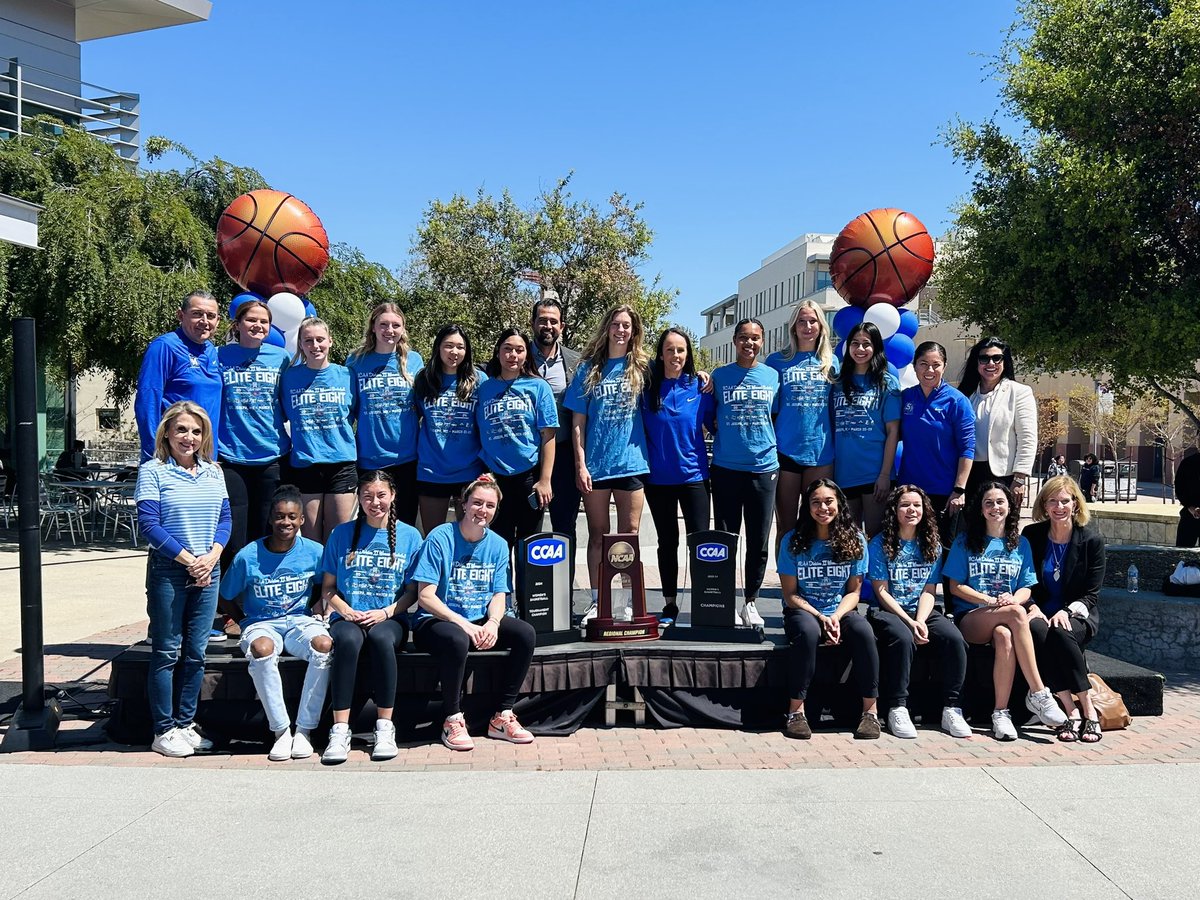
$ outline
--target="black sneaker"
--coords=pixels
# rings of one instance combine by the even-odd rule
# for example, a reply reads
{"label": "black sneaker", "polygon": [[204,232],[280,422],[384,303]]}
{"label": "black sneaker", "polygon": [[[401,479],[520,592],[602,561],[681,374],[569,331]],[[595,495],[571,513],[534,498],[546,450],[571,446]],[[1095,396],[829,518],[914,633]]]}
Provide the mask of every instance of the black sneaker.
{"label": "black sneaker", "polygon": [[668,600],[659,616],[659,620],[661,624],[671,624],[679,617],[679,608],[677,603],[673,600]]}
{"label": "black sneaker", "polygon": [[787,714],[786,722],[782,733],[787,737],[800,740],[807,740],[811,738],[812,732],[805,715],[803,711],[795,711]]}

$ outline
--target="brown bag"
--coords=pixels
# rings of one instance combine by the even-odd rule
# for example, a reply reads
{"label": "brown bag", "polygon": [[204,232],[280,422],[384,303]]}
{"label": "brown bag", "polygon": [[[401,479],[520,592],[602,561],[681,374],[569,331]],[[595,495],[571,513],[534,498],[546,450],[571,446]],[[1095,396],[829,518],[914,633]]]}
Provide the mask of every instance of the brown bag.
{"label": "brown bag", "polygon": [[1102,731],[1106,732],[1125,728],[1131,724],[1133,720],[1119,693],[1114,690],[1097,674],[1089,673],[1087,677],[1091,686],[1091,700],[1097,714]]}

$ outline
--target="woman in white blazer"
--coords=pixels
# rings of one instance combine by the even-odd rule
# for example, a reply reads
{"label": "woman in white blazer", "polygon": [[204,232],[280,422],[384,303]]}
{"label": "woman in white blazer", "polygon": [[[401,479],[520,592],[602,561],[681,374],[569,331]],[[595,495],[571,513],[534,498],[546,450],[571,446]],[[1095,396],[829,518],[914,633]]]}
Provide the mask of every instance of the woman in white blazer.
{"label": "woman in white blazer", "polygon": [[970,401],[976,414],[976,444],[973,464],[966,486],[966,497],[971,497],[979,485],[991,481],[998,481],[1009,486],[1018,505],[1023,502],[1035,459],[1037,439],[1037,413],[1035,397],[1030,387],[1015,381],[1015,371],[1010,347],[998,337],[992,336],[978,341],[969,352],[958,388]]}

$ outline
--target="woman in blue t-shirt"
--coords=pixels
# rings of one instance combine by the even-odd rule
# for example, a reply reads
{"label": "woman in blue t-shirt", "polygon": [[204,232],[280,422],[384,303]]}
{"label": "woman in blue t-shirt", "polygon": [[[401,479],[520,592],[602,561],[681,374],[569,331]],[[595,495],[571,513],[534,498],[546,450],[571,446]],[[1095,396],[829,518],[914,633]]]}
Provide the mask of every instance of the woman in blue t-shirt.
{"label": "woman in blue t-shirt", "polygon": [[330,631],[334,646],[330,693],[334,724],[321,761],[328,764],[344,762],[349,752],[351,733],[349,722],[360,653],[365,644],[370,657],[373,693],[378,714],[372,760],[389,760],[398,754],[392,717],[397,685],[397,652],[405,646],[409,630],[405,613],[415,598],[410,575],[422,539],[416,529],[396,519],[394,486],[386,471],[371,471],[359,478],[357,497],[360,509],[353,523],[345,523],[334,530],[325,547],[321,565],[323,574],[322,605],[331,615]]}
{"label": "woman in blue t-shirt", "polygon": [[585,623],[595,616],[602,538],[610,529],[609,499],[615,503],[617,515],[617,533],[638,533],[644,502],[644,477],[648,471],[645,435],[639,398],[646,382],[648,363],[641,317],[631,306],[621,305],[610,310],[594,332],[565,396],[564,406],[573,412],[572,435],[575,449],[577,485],[581,491],[589,530],[587,556],[593,603],[584,616]]}
{"label": "woman in blue t-shirt", "polygon": [[551,475],[553,470],[558,419],[556,402],[548,383],[536,373],[530,337],[518,329],[510,327],[500,333],[486,371],[489,378],[478,390],[476,416],[481,438],[481,459],[493,474],[502,494],[509,498],[500,504],[491,528],[513,548],[524,538],[536,532],[544,510],[552,500]]}
{"label": "woman in blue t-shirt", "polygon": [[166,409],[156,431],[154,456],[139,467],[135,492],[139,530],[149,544],[146,584],[151,652],[147,689],[154,730],[153,750],[167,757],[184,757],[213,745],[197,732],[194,723],[203,676],[206,651],[218,599],[221,553],[230,533],[230,511],[223,476],[213,460],[214,443],[211,422],[202,407],[190,401],[178,401]]}
{"label": "woman in blue t-shirt", "polygon": [[245,545],[266,535],[272,497],[280,482],[280,463],[291,445],[286,432],[280,392],[280,379],[289,362],[287,350],[264,342],[270,332],[272,317],[266,303],[256,300],[239,303],[231,329],[233,342],[220,347],[217,352],[222,381],[221,413],[217,439],[217,450],[230,502],[232,527],[230,540],[223,553],[222,568],[228,571],[235,556]]}
{"label": "woman in blue t-shirt", "polygon": [[355,438],[353,424],[355,411],[350,373],[347,367],[330,362],[333,341],[328,325],[317,317],[308,317],[300,325],[298,331],[298,351],[292,365],[282,375],[282,389],[284,412],[291,425],[292,445],[287,476],[301,491],[305,507],[304,537],[324,543],[333,529],[354,517],[357,475]]}
{"label": "woman in blue t-shirt", "polygon": [[759,362],[765,334],[761,321],[745,318],[734,327],[735,362],[718,368],[712,375],[714,403],[713,420],[710,429],[714,434],[712,463],[710,473],[715,528],[737,535],[745,518],[744,604],[739,618],[746,626],[764,626],[764,621],[755,604],[768,562],[768,542],[779,472],[779,457],[773,418],[779,412],[780,380],[777,370]]}
{"label": "woman in blue t-shirt", "polygon": [[775,426],[778,439],[779,478],[775,499],[778,536],[795,527],[802,490],[818,479],[831,477],[833,473],[834,449],[829,403],[833,383],[838,373],[838,361],[834,359],[824,312],[814,300],[802,300],[796,304],[788,326],[789,344],[786,349],[768,356],[765,363],[780,373],[780,403]]}
{"label": "woman in blue t-shirt", "polygon": [[405,318],[399,307],[392,302],[382,302],[371,310],[362,342],[348,357],[347,366],[351,370],[354,401],[357,411],[357,464],[359,473],[382,469],[387,471],[396,488],[396,507],[399,520],[413,526],[417,518],[416,464],[419,421],[413,402],[413,381],[423,362],[419,354],[409,349]]}
{"label": "woman in blue t-shirt", "polygon": [[[307,759],[313,752],[310,735],[320,719],[328,686],[332,641],[326,626],[310,614],[309,606],[320,569],[323,546],[301,536],[303,506],[300,492],[293,485],[284,485],[275,492],[270,508],[271,534],[244,547],[220,581],[221,596],[242,609],[240,649],[247,658],[249,671],[274,737],[268,760]],[[284,652],[307,662],[293,736],[278,665],[280,655]]]}
{"label": "woman in blue t-shirt", "polygon": [[684,331],[673,327],[665,330],[659,338],[648,384],[640,400],[647,441],[649,472],[645,491],[658,539],[658,562],[664,600],[660,621],[667,622],[677,619],[679,515],[681,509],[687,534],[708,530],[710,520],[710,498],[707,449],[704,438],[704,425],[712,420],[713,393],[704,393],[696,371],[691,340]]}
{"label": "woman in blue t-shirt", "polygon": [[805,488],[796,528],[783,537],[779,560],[779,571],[784,607],[784,625],[789,644],[788,658],[789,709],[784,729],[785,737],[809,739],[812,731],[805,714],[805,700],[815,669],[818,646],[846,644],[851,651],[853,680],[862,699],[862,716],[853,736],[857,739],[877,739],[880,734],[877,710],[879,664],[874,635],[866,619],[857,613],[863,576],[867,573],[867,540],[850,515],[844,495],[834,481],[822,477]]}
{"label": "woman in blue t-shirt", "polygon": [[956,622],[968,644],[992,645],[994,652],[993,679],[995,695],[992,728],[996,740],[1015,740],[1017,736],[1008,707],[1015,672],[1018,664],[1030,689],[1025,706],[1047,725],[1055,728],[1067,720],[1038,671],[1026,607],[1031,603],[1031,587],[1038,581],[1028,541],[1018,533],[1020,513],[1007,486],[997,482],[985,482],[971,499],[965,511],[965,532],[955,539],[943,568],[953,599]]}
{"label": "woman in blue t-shirt", "polygon": [[888,496],[899,433],[900,395],[898,382],[889,372],[882,336],[874,323],[859,323],[846,338],[846,348],[838,384],[831,393],[835,453],[834,478],[847,496],[855,521],[861,522],[868,537],[877,534],[883,520],[883,508]]}
{"label": "woman in blue t-shirt", "polygon": [[479,429],[475,414],[478,388],[488,377],[474,367],[470,338],[461,326],[452,324],[443,327],[436,333],[430,360],[417,375],[414,387],[416,407],[421,420],[418,442],[417,490],[422,528],[426,534],[445,522],[451,499],[460,495],[463,488],[484,470],[479,458],[481,448]]}
{"label": "woman in blue t-shirt", "polygon": [[942,675],[943,696],[942,729],[956,737],[970,737],[971,731],[964,718],[959,700],[966,674],[967,654],[965,641],[953,622],[935,607],[935,590],[941,579],[942,546],[932,502],[922,489],[913,485],[901,485],[890,493],[884,512],[882,531],[870,542],[868,575],[879,606],[868,614],[878,642],[883,674],[884,705],[888,710],[888,730],[898,738],[916,738],[916,732],[907,709],[908,690],[913,656],[923,647],[934,646]]}
{"label": "woman in blue t-shirt", "polygon": [[458,522],[443,524],[431,531],[421,549],[413,575],[419,604],[413,642],[418,650],[432,654],[439,667],[444,713],[442,741],[451,750],[467,751],[475,748],[460,707],[468,652],[475,650],[506,649],[510,652],[503,662],[501,704],[488,726],[487,737],[522,744],[531,743],[535,737],[520,725],[512,710],[530,665],[536,642],[535,630],[528,622],[506,615],[506,593],[511,591],[508,544],[488,528],[503,498],[493,478],[484,473],[465,488],[461,496],[462,516]]}

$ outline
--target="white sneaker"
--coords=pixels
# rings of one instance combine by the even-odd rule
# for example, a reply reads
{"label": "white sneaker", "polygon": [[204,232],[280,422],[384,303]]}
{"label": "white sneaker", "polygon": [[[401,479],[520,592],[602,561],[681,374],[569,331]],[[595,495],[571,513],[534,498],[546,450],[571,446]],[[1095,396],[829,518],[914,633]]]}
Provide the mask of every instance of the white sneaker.
{"label": "white sneaker", "polygon": [[894,706],[889,711],[887,720],[888,730],[894,737],[905,739],[913,739],[917,738],[917,732],[913,724],[908,709],[901,706]]}
{"label": "white sneaker", "polygon": [[371,756],[372,761],[383,761],[395,758],[398,753],[395,734],[395,727],[393,721],[380,719],[376,722],[375,741]]}
{"label": "white sneaker", "polygon": [[313,755],[314,750],[309,737],[304,731],[297,730],[292,739],[291,751],[290,755],[292,759],[308,759]]}
{"label": "white sneaker", "polygon": [[765,627],[765,621],[757,610],[755,601],[747,601],[742,608],[741,615],[742,623],[747,626]]}
{"label": "white sneaker", "polygon": [[941,729],[954,737],[961,738],[971,737],[972,732],[963,715],[961,708],[945,707],[942,712]]}
{"label": "white sneaker", "polygon": [[180,729],[170,729],[165,733],[155,736],[151,746],[152,750],[166,757],[179,758],[189,757],[195,753],[194,749],[191,745],[180,733]]}
{"label": "white sneaker", "polygon": [[351,733],[349,725],[345,723],[335,723],[331,729],[328,743],[321,757],[322,763],[330,764],[343,763],[348,757],[351,739]]}
{"label": "white sneaker", "polygon": [[583,615],[580,624],[585,625],[597,617],[598,613],[598,604],[594,600]]}
{"label": "white sneaker", "polygon": [[1056,727],[1064,723],[1067,717],[1058,704],[1055,698],[1047,687],[1038,692],[1030,692],[1026,698],[1026,706],[1030,712],[1034,713],[1043,724],[1050,727]]}
{"label": "white sneaker", "polygon": [[993,734],[996,739],[1002,741],[1011,741],[1016,740],[1018,736],[1012,721],[1010,713],[1008,709],[994,710],[991,717]]}
{"label": "white sneaker", "polygon": [[212,741],[202,736],[197,729],[194,723],[185,727],[177,729],[182,738],[196,751],[211,751],[214,745]]}
{"label": "white sneaker", "polygon": [[268,761],[284,761],[290,759],[293,751],[293,737],[290,729],[284,729],[276,739],[271,749],[268,754]]}

